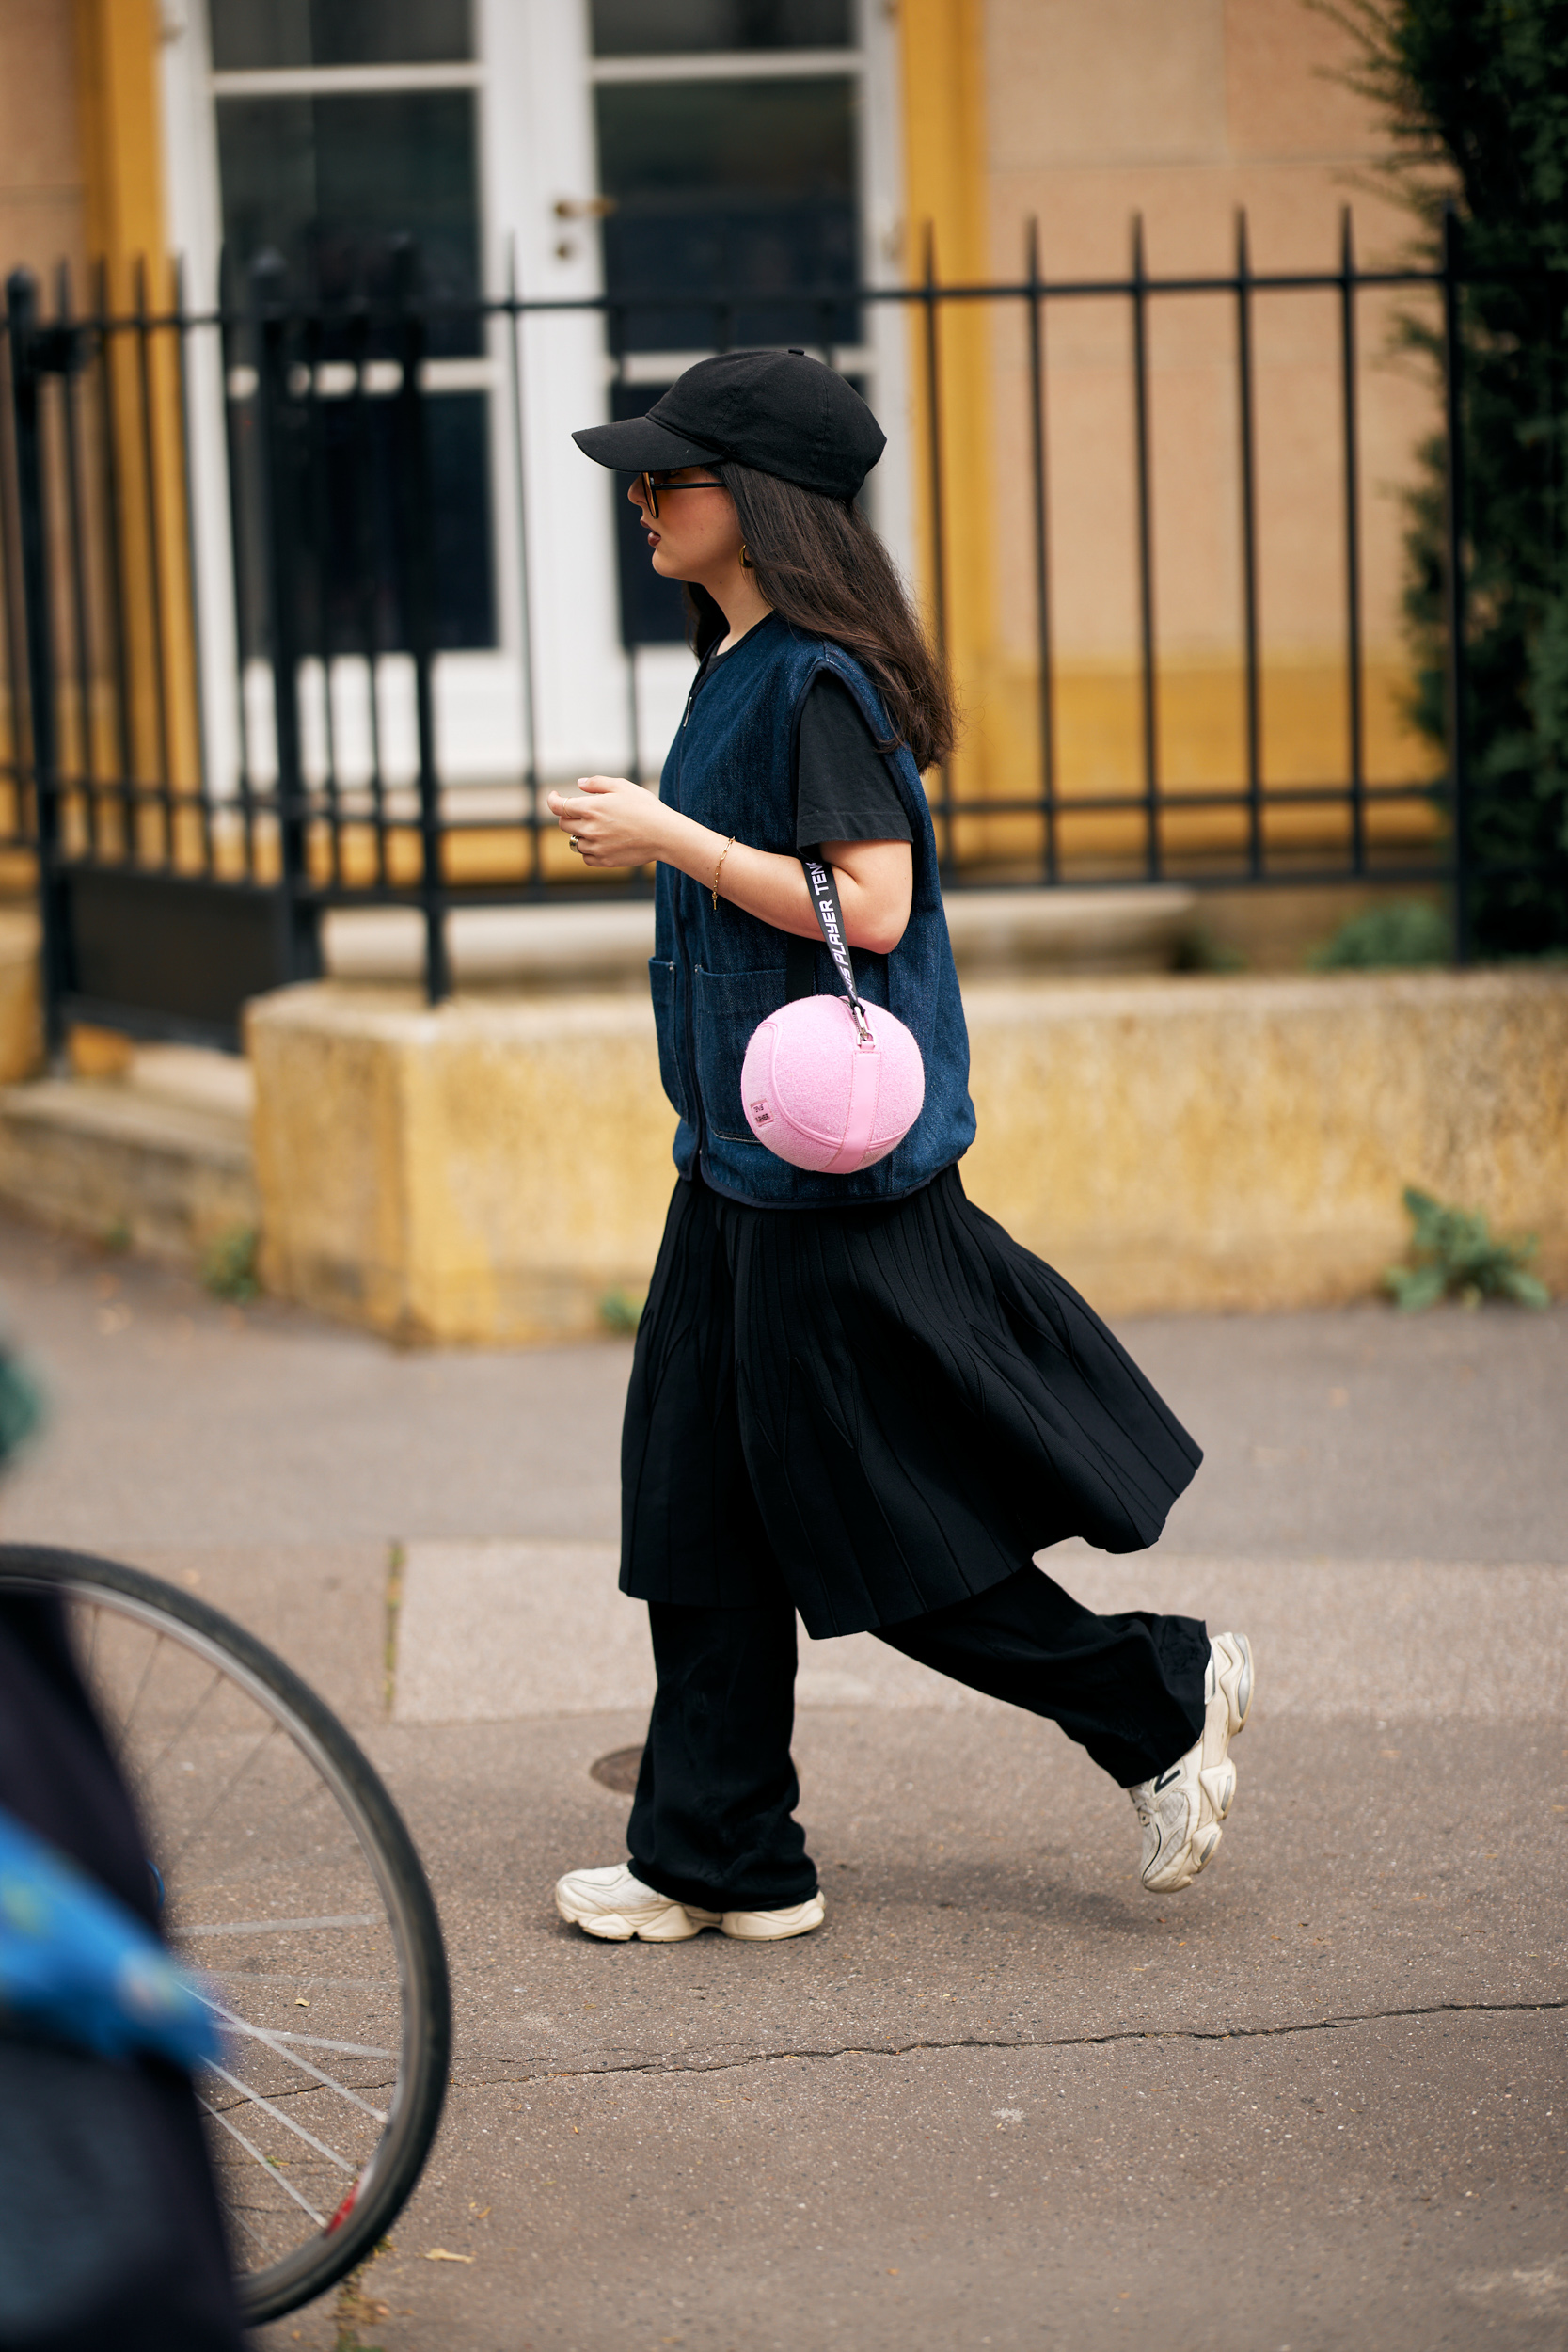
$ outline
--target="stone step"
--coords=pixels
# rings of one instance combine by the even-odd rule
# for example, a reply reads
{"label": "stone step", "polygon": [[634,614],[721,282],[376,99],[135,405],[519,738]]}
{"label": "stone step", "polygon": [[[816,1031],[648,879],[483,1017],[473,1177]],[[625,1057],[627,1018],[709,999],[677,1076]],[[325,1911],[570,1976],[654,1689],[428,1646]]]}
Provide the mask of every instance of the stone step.
{"label": "stone step", "polygon": [[[1106,975],[1169,970],[1196,916],[1197,894],[1180,886],[1163,885],[1106,889],[1034,888],[956,891],[944,902],[950,935],[959,972],[1047,971]],[[539,991],[587,984],[644,983],[655,940],[652,901],[460,909],[449,917],[448,941],[456,982],[460,988]],[[331,910],[323,924],[326,974],[335,980],[375,983],[418,981],[423,973],[424,926],[418,910],[395,907]]]}
{"label": "stone step", "polygon": [[121,1077],[49,1077],[0,1088],[0,1198],[51,1225],[141,1254],[176,1261],[199,1261],[215,1241],[260,1225],[250,1134],[251,1089],[249,1067],[234,1057],[185,1045],[138,1048]]}

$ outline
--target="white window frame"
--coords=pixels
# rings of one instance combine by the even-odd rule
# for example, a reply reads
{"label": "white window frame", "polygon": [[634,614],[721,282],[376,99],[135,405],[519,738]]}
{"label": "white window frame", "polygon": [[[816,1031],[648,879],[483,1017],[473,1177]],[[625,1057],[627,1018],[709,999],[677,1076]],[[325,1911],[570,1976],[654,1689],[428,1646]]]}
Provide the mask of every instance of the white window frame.
{"label": "white window frame", "polygon": [[[897,284],[901,249],[902,160],[895,14],[888,0],[852,0],[853,45],[845,49],[682,53],[586,59],[589,94],[601,86],[721,80],[782,80],[843,76],[860,83],[859,198],[862,279],[868,286]],[[873,520],[908,578],[912,578],[913,510],[906,433],[899,429],[908,405],[907,326],[902,304],[867,305],[863,343],[824,352],[830,365],[864,379],[871,403],[889,432],[890,450],[868,486]],[[679,719],[691,671],[689,657],[678,646],[645,646],[636,653],[641,733],[657,760]],[[625,381],[662,384],[708,353],[695,350],[628,354],[624,363]],[[616,372],[604,360],[606,378]]]}
{"label": "white window frame", "polygon": [[[587,0],[475,0],[476,60],[467,64],[212,72],[204,0],[163,0],[162,82],[170,246],[185,257],[188,305],[204,311],[214,301],[221,230],[215,97],[464,87],[477,91],[483,287],[486,294],[551,298],[601,293],[599,240],[587,211],[598,194],[593,94],[601,83],[853,74],[861,82],[860,198],[863,274],[867,284],[898,282],[901,167],[895,21],[885,0],[856,0],[854,49],[594,58]],[[520,326],[534,751],[542,783],[594,771],[624,773],[630,762],[630,712],[638,712],[638,771],[652,777],[677,722],[691,668],[684,647],[642,647],[630,662],[620,641],[613,504],[625,485],[578,455],[569,433],[602,417],[610,373],[599,313],[531,314]],[[486,358],[431,363],[431,389],[488,388],[499,649],[437,656],[434,690],[442,777],[454,787],[514,782],[524,772],[527,740],[516,475],[505,320],[497,321]],[[234,789],[240,747],[226,459],[217,340],[207,333],[192,348],[193,475],[202,599],[203,694],[210,771],[219,791]],[[863,375],[892,444],[870,486],[876,524],[908,570],[912,554],[912,503],[907,432],[909,329],[903,305],[869,305],[863,345],[829,355],[834,364]],[[384,764],[390,781],[413,775],[411,664],[394,656],[379,664]],[[333,707],[341,760],[350,774],[368,738],[363,661],[333,662]],[[245,689],[253,776],[268,776],[271,740],[271,671],[252,663]],[[320,677],[305,696],[307,766],[321,766]],[[632,379],[665,380],[683,355],[641,354],[627,363]]]}

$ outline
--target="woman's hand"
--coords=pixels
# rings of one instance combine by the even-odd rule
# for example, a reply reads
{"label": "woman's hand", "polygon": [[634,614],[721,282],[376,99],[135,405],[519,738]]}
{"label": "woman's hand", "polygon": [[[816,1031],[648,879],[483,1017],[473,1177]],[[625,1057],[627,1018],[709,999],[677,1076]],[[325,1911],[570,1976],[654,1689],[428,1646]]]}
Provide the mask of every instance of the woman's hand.
{"label": "woman's hand", "polygon": [[667,815],[657,795],[627,779],[597,776],[578,778],[575,794],[560,789],[546,794],[547,805],[587,867],[622,868],[641,866],[666,854]]}
{"label": "woman's hand", "polygon": [[[552,790],[546,797],[550,811],[590,868],[627,868],[661,859],[709,889],[718,878],[721,896],[775,928],[811,940],[820,936],[813,900],[800,858],[762,850],[726,837],[663,804],[655,795],[626,779],[595,776],[578,779],[576,794]],[[835,872],[847,943],[853,947],[885,954],[896,946],[910,917],[912,892],[912,853],[908,841],[823,843],[822,852]]]}

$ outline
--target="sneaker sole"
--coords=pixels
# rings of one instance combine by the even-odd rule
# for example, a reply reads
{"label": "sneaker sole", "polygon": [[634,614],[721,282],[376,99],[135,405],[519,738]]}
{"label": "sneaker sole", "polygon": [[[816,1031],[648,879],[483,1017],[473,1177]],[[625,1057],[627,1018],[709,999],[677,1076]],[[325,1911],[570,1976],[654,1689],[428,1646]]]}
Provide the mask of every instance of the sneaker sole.
{"label": "sneaker sole", "polygon": [[685,1941],[695,1937],[705,1926],[718,1926],[719,1915],[703,1913],[693,1915],[673,1902],[653,1918],[640,1919],[611,1913],[588,1912],[575,1908],[556,1894],[557,1912],[565,1922],[600,1940],[624,1941],[635,1939],[655,1943]]}
{"label": "sneaker sole", "polygon": [[1228,1744],[1245,1725],[1253,1696],[1254,1670],[1248,1637],[1227,1632],[1212,1641],[1210,1673],[1214,1686],[1208,1697],[1198,1770],[1198,1818],[1187,1844],[1165,1867],[1141,1879],[1147,1891],[1162,1895],[1184,1890],[1212,1861],[1221,1842],[1221,1826],[1234,1804],[1237,1784],[1236,1768],[1227,1756]]}
{"label": "sneaker sole", "polygon": [[821,1925],[825,1917],[825,1900],[819,1893],[802,1904],[773,1912],[726,1912],[719,1923],[724,1935],[735,1940],[764,1941],[784,1940],[811,1931]]}
{"label": "sneaker sole", "polygon": [[1163,1895],[1186,1889],[1212,1860],[1221,1842],[1222,1832],[1217,1822],[1198,1827],[1180,1852],[1178,1867],[1167,1875],[1157,1874],[1143,1879],[1142,1883],[1148,1892]]}
{"label": "sneaker sole", "polygon": [[1216,1637],[1213,1646],[1220,1656],[1216,1680],[1227,1702],[1228,1738],[1237,1737],[1245,1726],[1253,1697],[1254,1671],[1250,1641],[1243,1635],[1226,1633]]}
{"label": "sneaker sole", "polygon": [[1212,1666],[1215,1688],[1208,1705],[1203,1739],[1203,1756],[1198,1774],[1205,1819],[1223,1823],[1232,1806],[1236,1791],[1236,1771],[1227,1755],[1228,1743],[1244,1728],[1252,1699],[1254,1677],[1250,1644],[1246,1637],[1224,1632],[1213,1642]]}

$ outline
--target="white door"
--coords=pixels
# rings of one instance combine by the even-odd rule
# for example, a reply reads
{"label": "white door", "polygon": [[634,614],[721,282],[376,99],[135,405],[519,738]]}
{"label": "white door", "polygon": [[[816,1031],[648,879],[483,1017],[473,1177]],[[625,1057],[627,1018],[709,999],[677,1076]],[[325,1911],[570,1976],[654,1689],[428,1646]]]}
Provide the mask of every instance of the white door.
{"label": "white door", "polygon": [[[393,234],[415,238],[428,293],[457,304],[517,292],[546,303],[611,288],[631,297],[614,312],[538,310],[520,321],[516,402],[507,319],[437,326],[426,373],[436,494],[436,707],[444,782],[518,792],[531,755],[544,778],[632,768],[655,774],[690,675],[675,592],[656,580],[621,517],[623,484],[579,457],[571,429],[644,406],[693,358],[722,343],[800,343],[819,349],[866,391],[897,438],[905,329],[892,310],[832,299],[834,289],[886,278],[894,266],[896,168],[891,12],[881,0],[166,0],[164,80],[172,242],[185,256],[192,307],[211,301],[225,245],[234,280],[260,250],[277,250],[301,298],[383,291]],[[268,772],[270,678],[245,588],[233,611],[218,358],[209,338],[193,373],[206,702],[214,776],[234,776],[242,747],[235,677],[244,671],[252,773]],[[397,614],[370,615],[352,593],[356,557],[344,548],[328,560],[314,615],[326,664],[309,680],[307,750],[320,771],[329,718],[339,775],[350,783],[370,755],[369,673],[359,652],[368,625],[395,645]],[[380,757],[389,780],[413,773],[412,682],[396,652],[379,661]],[[900,552],[909,539],[904,468],[886,462],[874,481],[876,519]],[[330,356],[316,381],[329,395],[354,380]]]}

